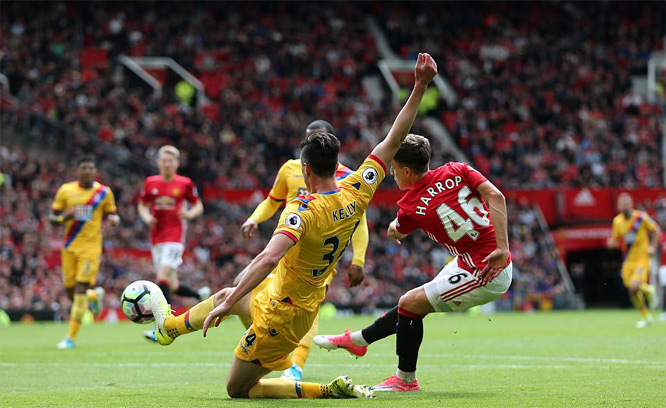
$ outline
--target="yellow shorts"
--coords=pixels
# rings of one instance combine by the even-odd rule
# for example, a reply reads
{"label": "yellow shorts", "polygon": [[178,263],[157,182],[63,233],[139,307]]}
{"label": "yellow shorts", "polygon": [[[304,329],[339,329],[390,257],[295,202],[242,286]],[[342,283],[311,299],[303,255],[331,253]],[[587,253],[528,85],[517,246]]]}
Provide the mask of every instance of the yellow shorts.
{"label": "yellow shorts", "polygon": [[77,252],[61,249],[62,263],[62,271],[64,287],[71,288],[75,286],[77,282],[89,283],[91,285],[95,285],[100,263],[100,254],[91,252]]}
{"label": "yellow shorts", "polygon": [[650,263],[648,259],[647,261],[641,262],[633,262],[629,263],[627,262],[623,263],[622,268],[622,277],[623,283],[625,287],[629,287],[632,281],[637,281],[640,283],[647,283],[649,276],[649,267]]}
{"label": "yellow shorts", "polygon": [[253,323],[243,336],[235,350],[235,356],[244,361],[252,362],[274,371],[287,369],[293,365],[290,354],[298,345],[301,339],[309,330],[317,314],[289,304],[271,298],[267,289],[253,295],[250,304],[250,309]]}

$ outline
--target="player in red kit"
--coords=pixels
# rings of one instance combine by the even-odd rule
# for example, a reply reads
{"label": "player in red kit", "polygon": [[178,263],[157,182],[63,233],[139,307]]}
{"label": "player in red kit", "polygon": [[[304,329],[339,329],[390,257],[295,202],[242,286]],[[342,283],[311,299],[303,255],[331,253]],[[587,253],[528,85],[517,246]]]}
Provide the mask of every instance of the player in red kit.
{"label": "player in red kit", "polygon": [[508,243],[506,205],[503,194],[481,174],[464,163],[450,162],[434,170],[429,170],[431,148],[427,139],[417,135],[408,135],[393,160],[391,171],[400,189],[408,191],[398,203],[399,209],[397,217],[388,228],[389,237],[399,243],[402,238],[418,229],[424,230],[429,237],[443,245],[456,257],[431,281],[408,292],[400,298],[398,305],[363,330],[354,332],[347,331],[341,335],[315,336],[315,343],[326,349],[343,348],[357,356],[365,355],[369,344],[395,333],[399,365],[396,373],[371,389],[375,391],[415,391],[420,389],[416,376],[416,364],[423,335],[423,317],[432,312],[451,312],[460,311],[498,299],[508,290],[512,279],[512,266]]}
{"label": "player in red kit", "polygon": [[659,268],[657,273],[659,276],[659,286],[661,286],[661,294],[662,310],[659,316],[659,320],[666,321],[666,223],[662,223],[662,227],[661,234],[659,237],[660,258]]}
{"label": "player in red kit", "polygon": [[[142,219],[151,229],[151,250],[153,262],[157,273],[157,283],[169,301],[171,293],[181,296],[194,298],[200,301],[210,296],[210,290],[207,286],[196,291],[189,287],[180,283],[177,276],[177,269],[182,263],[186,233],[187,221],[197,218],[203,213],[203,206],[195,186],[191,179],[177,174],[180,154],[177,148],[168,145],[161,147],[158,151],[158,167],[161,174],[148,177],[145,181],[138,205],[138,212]],[[144,333],[148,339],[157,340],[153,331]],[[190,206],[189,210],[185,205],[185,200]]]}

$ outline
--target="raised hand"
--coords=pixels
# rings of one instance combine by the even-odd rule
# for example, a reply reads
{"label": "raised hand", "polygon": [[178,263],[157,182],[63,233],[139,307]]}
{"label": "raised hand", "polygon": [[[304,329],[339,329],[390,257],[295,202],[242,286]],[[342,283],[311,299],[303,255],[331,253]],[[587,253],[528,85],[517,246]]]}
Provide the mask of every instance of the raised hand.
{"label": "raised hand", "polygon": [[433,58],[427,53],[419,53],[414,71],[415,75],[415,80],[417,85],[426,86],[430,83],[437,74],[437,65]]}

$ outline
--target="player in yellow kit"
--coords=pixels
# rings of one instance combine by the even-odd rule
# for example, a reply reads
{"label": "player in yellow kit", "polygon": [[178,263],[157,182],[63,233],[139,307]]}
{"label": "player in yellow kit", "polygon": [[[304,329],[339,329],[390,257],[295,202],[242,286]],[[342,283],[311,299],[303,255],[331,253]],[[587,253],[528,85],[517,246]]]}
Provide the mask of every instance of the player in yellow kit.
{"label": "player in yellow kit", "polygon": [[[348,377],[340,376],[328,384],[307,383],[282,379],[261,379],[273,370],[284,370],[292,365],[290,354],[311,327],[326,293],[326,282],[349,243],[370,201],[386,173],[386,163],[390,163],[413,123],[420,103],[429,83],[437,72],[436,64],[428,54],[420,54],[415,69],[415,83],[413,91],[385,139],[378,145],[356,171],[338,183],[333,176],[338,163],[339,142],[334,135],[323,132],[311,133],[301,144],[301,167],[306,184],[311,194],[291,201],[282,213],[277,229],[267,246],[245,269],[237,286],[223,289],[180,316],[173,316],[167,303],[158,290],[151,294],[150,302],[155,321],[158,340],[162,345],[171,344],[178,336],[202,329],[204,337],[211,324],[217,325],[230,314],[251,315],[254,323],[243,336],[237,348],[227,379],[227,393],[233,398],[341,398],[374,397],[366,386],[355,386]],[[258,293],[250,294],[273,271],[275,275],[268,285]]]}
{"label": "player in yellow kit", "polygon": [[612,236],[609,242],[609,246],[615,248],[621,248],[623,254],[622,275],[623,284],[628,290],[633,305],[639,310],[643,319],[637,323],[637,327],[642,328],[650,325],[653,321],[646,303],[652,307],[655,296],[655,290],[653,286],[648,284],[651,256],[655,254],[660,232],[658,225],[644,212],[634,209],[632,197],[627,193],[621,193],[618,198],[617,207],[620,212],[613,220]]}
{"label": "player in yellow kit", "polygon": [[[279,208],[285,200],[290,202],[297,197],[309,195],[301,170],[301,159],[293,159],[284,163],[279,170],[273,186],[268,196],[265,200],[260,203],[252,214],[241,227],[241,232],[246,239],[254,236],[259,224],[271,218]],[[356,286],[362,282],[364,278],[363,270],[369,237],[366,216],[364,214],[351,242],[354,256],[348,274],[350,287]],[[293,353],[294,364],[282,373],[282,378],[298,381],[303,378],[303,368],[312,346],[314,337],[318,330],[318,318],[316,318],[311,329],[303,338]],[[317,131],[324,131],[335,135],[335,130],[329,122],[322,120],[315,120],[306,127],[306,136]],[[335,174],[336,180],[342,180],[353,172],[338,162]],[[247,329],[253,321],[248,317],[240,317]],[[336,273],[335,269],[326,283],[329,287]]]}
{"label": "player in yellow kit", "polygon": [[76,336],[81,326],[81,320],[89,306],[97,317],[101,312],[104,293],[103,288],[90,289],[96,281],[102,250],[102,236],[101,229],[103,216],[108,216],[110,226],[117,226],[120,220],[116,212],[114,196],[110,188],[95,181],[96,171],[95,161],[90,157],[86,156],[78,160],[78,180],[63,184],[57,191],[50,216],[51,224],[65,224],[65,235],[62,250],[62,271],[64,286],[72,303],[69,330],[65,338],[56,345],[60,349],[70,349],[75,347]]}

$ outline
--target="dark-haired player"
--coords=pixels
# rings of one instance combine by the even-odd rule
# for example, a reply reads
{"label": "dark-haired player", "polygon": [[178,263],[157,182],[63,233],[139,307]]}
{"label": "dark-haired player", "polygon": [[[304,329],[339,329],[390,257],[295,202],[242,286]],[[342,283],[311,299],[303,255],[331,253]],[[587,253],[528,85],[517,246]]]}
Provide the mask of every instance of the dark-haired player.
{"label": "dark-haired player", "polygon": [[113,193],[110,188],[95,181],[96,169],[94,158],[86,155],[77,161],[78,180],[63,184],[58,190],[52,205],[52,210],[49,219],[52,224],[65,224],[65,236],[61,252],[63,282],[68,296],[72,301],[68,334],[57,345],[57,349],[70,349],[75,347],[76,336],[81,326],[81,320],[89,306],[95,316],[99,316],[103,306],[104,289],[100,287],[92,289],[97,277],[102,251],[102,219],[106,214],[110,226],[118,226],[120,219],[116,212],[116,207]]}
{"label": "dark-haired player", "polygon": [[[284,163],[279,170],[273,186],[268,196],[265,200],[260,203],[252,214],[241,227],[241,231],[244,237],[249,238],[254,237],[259,224],[271,218],[284,202],[289,202],[300,196],[307,197],[309,193],[301,169],[301,158],[289,160]],[[369,236],[365,213],[352,239],[353,258],[352,264],[348,271],[349,285],[353,287],[361,283],[364,278],[363,269]],[[282,373],[282,378],[298,381],[303,378],[303,369],[318,329],[318,318],[316,318],[311,329],[302,339],[292,356],[294,364]],[[331,124],[324,120],[315,120],[306,127],[306,136],[316,131],[322,131],[335,134],[335,130]],[[353,173],[351,170],[338,162],[335,175],[338,182]],[[247,329],[251,325],[251,318],[241,318]],[[336,273],[334,270],[326,284],[330,286],[332,280]],[[267,281],[261,285],[269,283]]]}
{"label": "dark-haired player", "polygon": [[399,209],[397,217],[388,228],[389,237],[399,243],[402,238],[418,229],[424,230],[429,237],[443,245],[456,257],[431,281],[408,292],[400,298],[398,305],[363,330],[354,332],[347,331],[341,335],[315,336],[316,345],[329,349],[342,348],[357,356],[365,355],[369,344],[393,334],[397,334],[396,347],[399,360],[397,373],[374,387],[372,391],[415,391],[421,389],[415,376],[418,353],[423,336],[423,318],[431,312],[456,312],[495,300],[507,291],[512,279],[512,267],[507,234],[507,213],[504,195],[480,173],[464,163],[450,162],[434,170],[429,169],[431,150],[428,140],[422,136],[409,134],[392,161],[391,171],[400,189],[408,191],[398,203]]}
{"label": "dark-haired player", "polygon": [[[282,379],[261,379],[273,370],[284,370],[292,365],[290,354],[311,327],[326,293],[326,282],[349,243],[371,199],[385,175],[386,163],[390,162],[413,124],[419,106],[428,84],[436,74],[437,66],[428,54],[419,54],[415,72],[415,87],[385,139],[377,145],[358,170],[339,182],[335,178],[340,143],[334,135],[323,132],[311,133],[301,144],[301,168],[310,196],[298,198],[288,203],[280,218],[276,231],[264,250],[246,267],[237,286],[224,289],[179,316],[172,316],[168,303],[157,296],[151,296],[151,308],[154,313],[159,343],[165,345],[172,343],[178,336],[203,329],[204,337],[211,324],[217,325],[230,314],[252,315],[253,323],[237,346],[226,384],[228,394],[233,398],[348,398],[373,396],[367,387],[354,385],[348,377],[339,377],[328,384],[307,383]],[[250,294],[272,272],[276,275],[261,292]]]}

